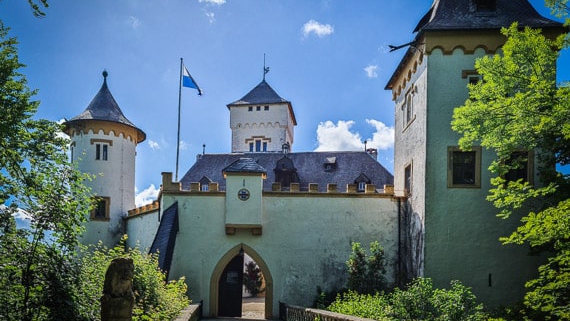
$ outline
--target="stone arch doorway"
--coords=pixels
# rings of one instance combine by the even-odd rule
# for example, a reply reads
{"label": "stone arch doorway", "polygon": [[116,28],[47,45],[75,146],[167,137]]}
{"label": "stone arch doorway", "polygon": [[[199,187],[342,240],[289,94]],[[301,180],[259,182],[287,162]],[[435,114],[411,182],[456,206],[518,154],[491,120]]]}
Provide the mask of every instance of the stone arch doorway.
{"label": "stone arch doorway", "polygon": [[261,270],[265,280],[265,304],[264,315],[265,319],[272,319],[273,305],[273,282],[272,277],[267,265],[258,253],[246,244],[238,244],[224,254],[215,267],[210,282],[210,305],[209,303],[210,310],[209,312],[210,316],[218,316],[219,306],[220,308],[219,295],[219,284],[223,274],[228,266],[236,256],[239,256],[241,249],[255,261]]}

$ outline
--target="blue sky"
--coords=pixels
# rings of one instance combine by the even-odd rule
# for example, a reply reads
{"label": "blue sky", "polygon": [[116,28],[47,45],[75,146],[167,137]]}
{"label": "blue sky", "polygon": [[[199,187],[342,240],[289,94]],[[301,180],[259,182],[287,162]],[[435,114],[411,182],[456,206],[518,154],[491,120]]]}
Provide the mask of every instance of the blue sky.
{"label": "blue sky", "polygon": [[[282,97],[292,102],[298,123],[292,151],[333,150],[361,150],[365,139],[369,147],[379,148],[379,161],[393,173],[393,139],[394,107],[390,93],[384,87],[405,50],[389,53],[388,44],[403,44],[413,39],[412,30],[431,5],[431,0],[378,1],[374,0],[136,0],[51,1],[43,19],[34,18],[26,0],[1,0],[0,19],[12,29],[10,35],[19,39],[19,58],[27,67],[23,69],[30,87],[40,89],[36,99],[41,101],[38,117],[56,120],[73,118],[85,109],[102,84],[102,70],[107,69],[109,88],[126,116],[147,134],[147,140],[137,147],[136,187],[141,200],[155,195],[161,180],[160,172],[175,171],[179,68],[180,57],[205,94],[198,98],[195,90],[184,88],[182,94],[180,177],[192,164],[206,143],[206,153],[226,153],[230,151],[231,137],[227,104],[242,97],[262,80],[264,57],[270,70],[265,79]],[[563,52],[559,64],[559,80],[570,79],[570,53]],[[551,17],[542,0],[531,0],[534,7],[545,16]]]}

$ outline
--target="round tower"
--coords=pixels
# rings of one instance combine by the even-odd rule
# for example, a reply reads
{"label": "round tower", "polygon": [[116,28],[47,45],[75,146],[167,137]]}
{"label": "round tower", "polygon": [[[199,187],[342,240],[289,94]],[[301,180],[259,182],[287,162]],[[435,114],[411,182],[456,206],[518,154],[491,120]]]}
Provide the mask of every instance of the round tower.
{"label": "round tower", "polygon": [[127,211],[135,207],[135,161],[137,144],[145,140],[146,134],[125,117],[108,88],[106,79],[109,74],[104,70],[103,75],[104,79],[101,88],[84,111],[70,120],[65,122],[65,133],[71,137],[71,161],[76,162],[79,170],[94,175],[93,180],[86,183],[91,187],[96,199],[96,206],[92,211],[86,225],[86,230],[81,240],[82,244],[95,244],[101,240],[105,246],[114,246],[120,239],[124,231],[123,218],[127,215]]}

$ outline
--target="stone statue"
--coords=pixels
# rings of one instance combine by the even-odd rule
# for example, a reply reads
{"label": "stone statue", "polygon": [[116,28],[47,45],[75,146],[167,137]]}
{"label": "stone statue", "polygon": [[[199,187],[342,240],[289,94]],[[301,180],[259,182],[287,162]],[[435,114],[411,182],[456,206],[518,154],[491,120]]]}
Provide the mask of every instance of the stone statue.
{"label": "stone statue", "polygon": [[132,321],[132,312],[134,304],[134,294],[132,290],[132,282],[134,274],[134,264],[132,259],[128,258],[117,258],[112,261],[106,272],[102,297],[101,298],[101,321]]}

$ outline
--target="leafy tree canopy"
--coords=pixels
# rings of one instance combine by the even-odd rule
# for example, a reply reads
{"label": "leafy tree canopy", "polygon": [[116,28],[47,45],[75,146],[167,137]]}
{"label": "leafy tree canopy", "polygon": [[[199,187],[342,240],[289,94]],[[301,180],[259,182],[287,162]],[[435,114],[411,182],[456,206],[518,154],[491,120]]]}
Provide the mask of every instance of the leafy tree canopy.
{"label": "leafy tree canopy", "polygon": [[[60,313],[73,313],[73,302],[69,288],[75,281],[74,267],[71,260],[75,250],[83,221],[90,209],[90,192],[82,183],[88,177],[76,170],[68,161],[66,151],[69,141],[61,135],[60,125],[51,121],[33,118],[39,105],[32,97],[37,92],[28,88],[25,76],[18,70],[25,66],[18,61],[17,39],[8,37],[8,30],[0,21],[0,115],[0,203],[0,259],[0,320],[33,320],[68,319]],[[13,215],[17,212],[27,216],[30,226],[25,229],[18,229]]]}
{"label": "leafy tree canopy", "polygon": [[[493,186],[487,199],[500,210],[499,217],[508,218],[514,211],[526,213],[522,220],[522,225],[508,237],[501,238],[504,243],[527,244],[538,250],[549,250],[549,261],[540,267],[538,278],[527,283],[528,292],[524,301],[528,307],[559,319],[570,319],[570,215],[570,177],[558,171],[556,165],[570,165],[570,88],[567,83],[556,84],[556,63],[559,52],[564,46],[564,34],[554,40],[544,37],[540,31],[527,28],[521,31],[516,23],[502,31],[508,39],[499,55],[487,56],[477,60],[475,66],[482,78],[481,82],[469,86],[469,98],[464,105],[455,109],[452,124],[453,129],[463,135],[458,143],[465,150],[478,143],[497,153],[489,169],[496,176],[490,180]],[[509,171],[520,169],[534,154],[512,159],[521,150],[534,152],[540,181],[533,183],[523,179],[515,181],[507,179]],[[567,1],[556,1],[558,5],[565,6]]]}

